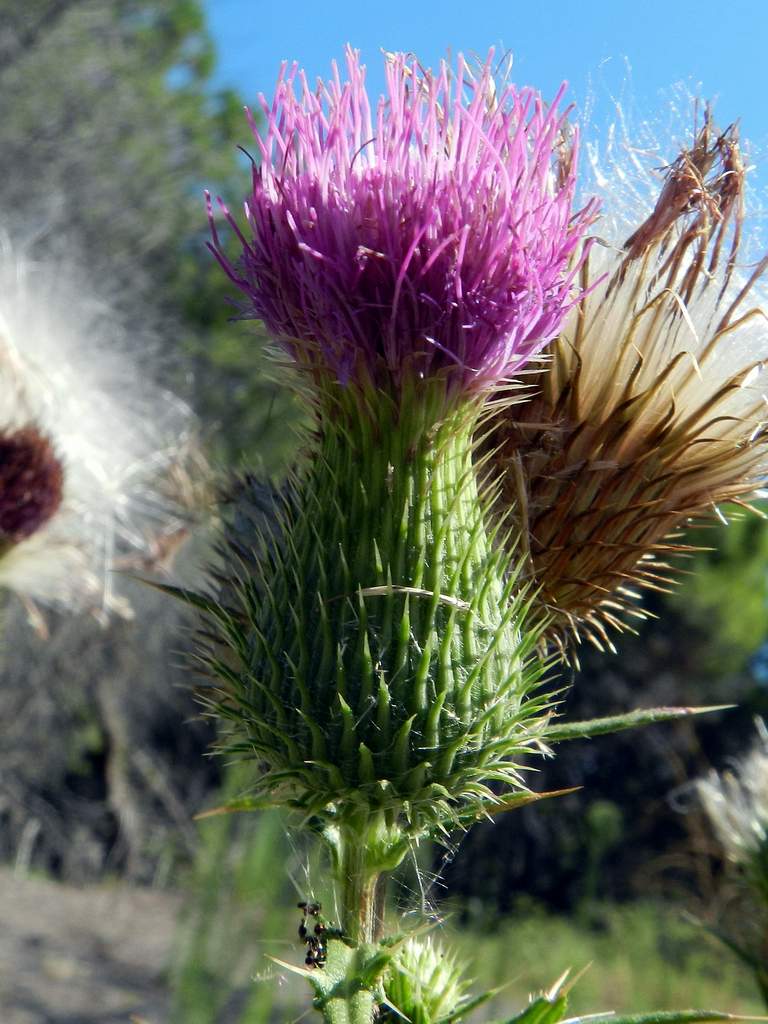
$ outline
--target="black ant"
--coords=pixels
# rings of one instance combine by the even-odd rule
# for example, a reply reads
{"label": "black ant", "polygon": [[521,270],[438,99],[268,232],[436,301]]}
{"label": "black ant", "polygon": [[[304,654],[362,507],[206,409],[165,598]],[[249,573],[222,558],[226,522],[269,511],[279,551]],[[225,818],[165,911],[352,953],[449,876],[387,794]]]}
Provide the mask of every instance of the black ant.
{"label": "black ant", "polygon": [[[329,938],[341,939],[343,936],[340,930],[328,926],[321,916],[322,905],[318,902],[301,901],[297,906],[304,914],[298,928],[298,934],[301,941],[307,945],[305,964],[308,968],[323,968],[327,961],[327,942]],[[314,919],[313,926],[310,919]]]}
{"label": "black ant", "polygon": [[[299,939],[307,945],[307,951],[305,961],[305,965],[310,968],[321,968],[325,966],[327,959],[327,941],[328,929],[320,918],[321,903],[303,901],[298,903],[298,908],[304,912],[298,930]],[[311,933],[307,927],[309,918],[317,919]]]}

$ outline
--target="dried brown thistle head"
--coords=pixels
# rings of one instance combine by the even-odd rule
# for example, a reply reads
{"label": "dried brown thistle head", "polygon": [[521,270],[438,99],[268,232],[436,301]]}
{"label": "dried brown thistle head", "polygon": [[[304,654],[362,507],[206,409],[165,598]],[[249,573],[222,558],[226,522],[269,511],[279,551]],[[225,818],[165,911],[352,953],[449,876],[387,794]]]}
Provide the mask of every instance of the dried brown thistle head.
{"label": "dried brown thistle head", "polygon": [[549,351],[548,365],[531,381],[535,396],[525,404],[500,405],[490,416],[487,448],[491,475],[526,545],[530,576],[540,590],[539,608],[551,616],[550,638],[565,650],[570,639],[589,638],[600,647],[611,645],[608,627],[627,628],[626,616],[644,616],[636,606],[637,588],[666,589],[671,581],[669,557],[685,552],[680,528],[724,502],[744,503],[766,472],[766,402],[756,379],[768,349],[766,315],[747,301],[768,263],[768,256],[738,281],[737,264],[743,216],[744,171],[735,126],[718,134],[708,113],[692,144],[668,167],[655,208],[618,251],[596,246],[582,270],[582,283],[589,290]]}

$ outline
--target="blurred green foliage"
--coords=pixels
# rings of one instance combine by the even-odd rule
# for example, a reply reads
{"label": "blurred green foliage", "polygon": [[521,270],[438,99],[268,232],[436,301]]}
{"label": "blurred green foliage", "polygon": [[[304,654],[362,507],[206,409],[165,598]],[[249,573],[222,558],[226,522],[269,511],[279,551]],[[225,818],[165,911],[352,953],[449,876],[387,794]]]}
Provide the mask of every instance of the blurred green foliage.
{"label": "blurred green foliage", "polygon": [[696,553],[681,566],[686,572],[680,585],[669,596],[669,606],[679,613],[688,626],[706,641],[699,644],[701,670],[711,677],[722,678],[745,669],[768,635],[768,527],[764,519],[754,514],[725,508],[727,523],[689,530],[689,543],[710,547],[710,550]]}
{"label": "blurred green foliage", "polygon": [[[295,937],[295,926],[290,926],[286,908],[291,906],[290,882],[285,869],[289,852],[282,818],[277,813],[260,815],[225,816],[200,823],[200,845],[192,877],[188,880],[189,898],[181,920],[175,960],[171,974],[173,998],[172,1024],[212,1024],[222,1018],[244,1024],[262,1024],[270,1018],[270,1011],[279,994],[271,963],[266,958],[267,953],[295,958],[300,951],[286,950],[286,942]],[[231,773],[226,792],[236,792],[236,773]]]}
{"label": "blurred green foliage", "polygon": [[592,927],[545,912],[534,904],[520,904],[496,930],[482,933],[450,929],[447,941],[466,955],[475,990],[504,985],[498,999],[486,1010],[488,1019],[498,1019],[525,1006],[525,994],[549,988],[567,966],[574,976],[584,970],[568,999],[572,1014],[583,1015],[609,1010],[637,1013],[696,1005],[725,1010],[733,1013],[762,1014],[761,999],[747,968],[725,956],[714,942],[703,941],[694,924],[683,921],[677,912],[646,901],[628,905],[597,907]]}
{"label": "blurred green foliage", "polygon": [[[203,190],[225,197],[236,210],[249,185],[250,167],[235,147],[251,143],[241,96],[210,86],[215,54],[200,0],[0,0],[0,232],[35,256],[81,265],[91,286],[110,305],[142,352],[150,342],[164,383],[188,399],[201,417],[204,443],[221,478],[245,464],[278,477],[296,448],[291,426],[300,414],[287,390],[276,385],[265,334],[254,323],[230,324],[239,311],[228,300],[234,290],[205,246],[209,233]],[[181,823],[169,822],[170,832],[157,826],[157,794],[144,792],[147,780],[137,774],[138,755],[147,755],[161,776],[169,804],[179,809],[185,792],[175,764],[162,771],[163,757],[173,760],[175,743],[157,709],[174,695],[166,657],[153,661],[148,645],[114,628],[98,642],[104,654],[91,678],[82,664],[69,657],[63,675],[72,722],[62,733],[65,766],[40,764],[40,773],[17,772],[18,802],[34,807],[42,777],[55,817],[43,826],[37,848],[50,865],[70,863],[49,834],[65,834],[58,821],[76,807],[80,831],[93,819],[99,856],[112,858],[127,848],[125,867],[135,877],[155,877],[167,860],[177,878],[179,850],[171,837]],[[202,825],[173,977],[178,1016],[188,1024],[213,1020],[239,998],[238,1020],[264,1021],[273,997],[272,985],[252,986],[251,976],[272,934],[272,915],[286,905],[283,830],[276,818],[216,821]],[[188,761],[190,811],[198,808],[212,773],[196,750],[197,762]],[[141,680],[122,672],[125,643],[144,653]],[[178,732],[191,737],[189,696],[174,715]],[[91,630],[65,625],[66,635],[95,647]],[[178,624],[170,605],[167,620],[154,609],[153,620],[169,634]],[[50,729],[47,717],[26,730],[27,737]],[[253,938],[258,954],[243,960],[242,949]],[[48,656],[60,646],[56,622]],[[50,709],[61,731],[62,710]],[[67,787],[86,794],[74,802]],[[236,772],[224,785],[237,785]],[[148,733],[157,726],[157,743]]]}

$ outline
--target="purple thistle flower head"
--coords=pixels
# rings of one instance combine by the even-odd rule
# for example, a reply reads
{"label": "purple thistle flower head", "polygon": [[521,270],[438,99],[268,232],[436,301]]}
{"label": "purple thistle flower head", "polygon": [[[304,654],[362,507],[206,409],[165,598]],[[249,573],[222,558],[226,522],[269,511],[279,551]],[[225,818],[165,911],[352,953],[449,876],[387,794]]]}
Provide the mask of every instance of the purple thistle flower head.
{"label": "purple thistle flower head", "polygon": [[573,213],[577,139],[566,135],[565,116],[557,111],[563,88],[549,108],[535,91],[494,81],[491,50],[485,65],[473,73],[460,55],[454,75],[444,62],[435,74],[404,55],[387,55],[387,93],[371,111],[358,52],[346,49],[348,80],[343,83],[335,63],[331,80],[311,91],[303,71],[283,65],[272,104],[260,97],[264,128],[249,118],[260,156],[245,207],[246,226],[243,230],[219,200],[243,250],[234,262],[223,251],[211,213],[212,249],[233,281],[247,296],[246,314],[260,319],[300,365],[344,385],[352,381],[398,389],[406,378],[442,377],[461,392],[478,392],[514,374],[554,336],[573,303],[580,244],[597,211],[595,202]]}

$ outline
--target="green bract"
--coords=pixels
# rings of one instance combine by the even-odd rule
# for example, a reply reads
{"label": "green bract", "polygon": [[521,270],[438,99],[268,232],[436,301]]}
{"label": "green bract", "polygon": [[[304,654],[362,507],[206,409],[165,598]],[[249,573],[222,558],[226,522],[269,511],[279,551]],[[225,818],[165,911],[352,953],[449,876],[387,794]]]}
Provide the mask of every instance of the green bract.
{"label": "green bract", "polygon": [[[474,817],[492,797],[487,784],[496,780],[522,789],[514,759],[538,743],[546,700],[534,690],[541,673],[541,660],[532,656],[539,636],[525,629],[526,600],[509,560],[486,527],[488,501],[479,495],[472,439],[480,413],[479,401],[453,402],[441,380],[422,381],[396,403],[381,392],[336,388],[323,391],[313,437],[302,468],[276,513],[278,525],[250,538],[237,536],[223,573],[235,595],[233,606],[207,605],[209,643],[203,656],[218,682],[214,711],[230,721],[228,749],[266,763],[258,788],[260,794],[302,810],[329,826],[352,824],[358,828],[376,814],[380,836],[389,829],[414,835],[447,827],[466,816]],[[249,547],[256,553],[244,563],[235,552]]]}

